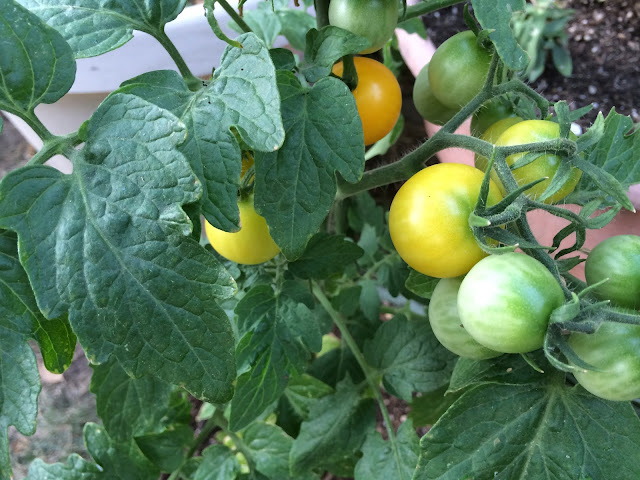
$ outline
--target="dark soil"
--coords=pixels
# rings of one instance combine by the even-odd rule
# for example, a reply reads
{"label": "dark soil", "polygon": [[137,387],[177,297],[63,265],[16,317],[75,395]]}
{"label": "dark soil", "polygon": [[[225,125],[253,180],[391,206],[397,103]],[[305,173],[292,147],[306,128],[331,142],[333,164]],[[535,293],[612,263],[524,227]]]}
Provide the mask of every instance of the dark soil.
{"label": "dark soil", "polygon": [[[619,113],[630,115],[635,122],[640,122],[640,1],[627,1],[567,0],[565,6],[575,9],[575,15],[569,25],[570,45],[574,68],[572,78],[564,78],[549,64],[543,75],[533,86],[550,100],[566,99],[574,109],[590,103],[596,108],[581,120],[581,125],[587,128],[600,110],[606,114],[614,105]],[[94,397],[88,390],[90,371],[83,354],[79,352],[70,369],[61,376],[49,374],[42,368],[43,391],[40,397],[40,408],[37,433],[31,437],[22,437],[12,427],[9,431],[10,445],[15,478],[23,478],[32,459],[38,456],[48,462],[63,461],[70,452],[83,453],[81,430],[86,421],[96,421]],[[382,159],[371,159],[371,166],[403,155],[424,141],[425,135],[421,120],[410,101],[413,78],[407,71],[400,76],[405,98],[405,132],[400,142]],[[27,161],[34,152],[6,120],[0,138],[0,178]],[[461,8],[453,7],[424,17],[428,32],[437,46],[456,32],[466,29]],[[391,417],[396,428],[404,421],[408,412],[408,406],[400,400],[386,396]],[[390,198],[395,190],[393,185],[379,191],[378,198]],[[378,430],[386,437],[384,426],[378,418]],[[338,479],[328,475],[325,479]]]}

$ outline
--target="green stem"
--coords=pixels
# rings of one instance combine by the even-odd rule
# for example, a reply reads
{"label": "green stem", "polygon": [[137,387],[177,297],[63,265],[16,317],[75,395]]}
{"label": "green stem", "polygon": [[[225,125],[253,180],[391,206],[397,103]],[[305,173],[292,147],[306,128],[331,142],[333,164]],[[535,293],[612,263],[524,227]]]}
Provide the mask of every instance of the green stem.
{"label": "green stem", "polygon": [[333,307],[330,301],[317,283],[313,282],[312,287],[313,293],[332,319],[341,332],[341,337],[349,347],[365,375],[365,379],[373,392],[382,414],[390,443],[394,451],[396,458],[400,460],[395,434],[391,420],[378,384],[379,382],[375,380],[376,375],[371,370],[357,344],[355,340],[351,335],[346,324],[341,316]]}
{"label": "green stem", "polygon": [[249,449],[244,442],[241,437],[229,429],[228,422],[224,416],[222,408],[217,408],[211,420],[213,420],[217,426],[221,428],[233,441],[236,447],[245,457],[250,468],[254,471],[256,464]]}
{"label": "green stem", "polygon": [[330,0],[314,0],[314,4],[316,15],[316,21],[317,29],[319,30],[328,25],[329,25],[329,21],[328,14]]}
{"label": "green stem", "polygon": [[399,11],[399,17],[398,21],[400,22],[424,15],[459,3],[463,3],[464,0],[425,0],[415,5],[407,7],[406,12],[401,9]]}
{"label": "green stem", "polygon": [[252,32],[252,30],[235,10],[226,0],[217,0],[222,7],[236,23],[242,30],[246,33]]}
{"label": "green stem", "polygon": [[358,77],[354,62],[353,55],[345,55],[342,59],[343,64],[343,68],[342,79],[352,92],[357,86],[358,84]]}
{"label": "green stem", "polygon": [[39,165],[43,164],[52,157],[57,154],[63,154],[70,159],[74,151],[75,146],[81,143],[78,132],[72,132],[74,133],[64,136],[52,136],[49,140],[45,141],[42,148],[29,160],[28,165]]}
{"label": "green stem", "polygon": [[154,36],[170,55],[188,86],[190,90],[194,91],[202,87],[202,80],[195,77],[187,65],[182,56],[169,37],[168,38],[164,30],[158,31],[151,31],[145,32]]}

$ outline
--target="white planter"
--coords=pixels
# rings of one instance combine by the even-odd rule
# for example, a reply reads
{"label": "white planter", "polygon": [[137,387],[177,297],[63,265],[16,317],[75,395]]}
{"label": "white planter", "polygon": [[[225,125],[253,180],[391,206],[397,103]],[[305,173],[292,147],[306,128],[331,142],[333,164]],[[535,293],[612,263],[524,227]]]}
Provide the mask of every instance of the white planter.
{"label": "white planter", "polygon": [[[175,64],[164,48],[150,35],[135,30],[133,39],[120,48],[96,57],[77,60],[77,72],[75,81],[68,94],[54,104],[40,104],[35,111],[37,116],[53,134],[62,135],[76,131],[84,121],[88,119],[105,97],[124,81],[141,74],[155,70],[172,69],[177,71]],[[206,19],[202,5],[186,7],[175,20],[166,25],[165,31],[180,52],[194,75],[203,77],[211,74],[213,68],[218,65],[226,44],[214,35]],[[24,121],[13,115],[7,114],[8,118],[33,147],[39,150],[42,146],[42,141]],[[238,34],[229,28],[230,16],[217,4],[215,14],[222,30],[232,39]],[[61,156],[57,156],[46,162],[67,173],[72,169],[68,160]],[[287,43],[284,37],[278,37],[275,47],[283,47]]]}

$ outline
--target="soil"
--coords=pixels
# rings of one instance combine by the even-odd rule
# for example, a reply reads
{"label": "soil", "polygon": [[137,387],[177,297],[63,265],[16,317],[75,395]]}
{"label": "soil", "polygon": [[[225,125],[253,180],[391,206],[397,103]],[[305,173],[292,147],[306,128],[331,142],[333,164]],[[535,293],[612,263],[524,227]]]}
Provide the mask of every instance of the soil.
{"label": "soil", "polygon": [[[619,113],[630,115],[635,123],[640,122],[640,1],[567,0],[564,5],[575,10],[575,15],[569,24],[570,47],[574,69],[571,78],[564,78],[549,64],[542,77],[535,82],[534,87],[551,100],[566,99],[574,109],[592,102],[595,109],[581,120],[581,126],[588,127],[600,110],[606,114],[614,105]],[[15,479],[24,479],[29,463],[38,456],[47,462],[63,461],[70,452],[86,455],[82,441],[82,426],[89,421],[97,421],[94,396],[89,392],[90,369],[82,352],[78,350],[74,364],[62,375],[54,375],[41,368],[43,388],[40,397],[37,433],[31,437],[21,436],[11,426],[9,430],[10,446]],[[370,166],[390,161],[406,153],[424,141],[425,135],[421,120],[410,101],[413,78],[406,70],[399,79],[406,94],[403,112],[406,122],[403,137],[384,159],[373,159]],[[10,171],[22,165],[33,155],[33,150],[5,118],[4,128],[0,138],[0,178]],[[453,34],[466,28],[463,21],[461,7],[452,7],[424,17],[428,32],[437,46]],[[406,418],[408,406],[400,400],[387,396],[388,406],[395,428]],[[390,198],[395,190],[393,185],[377,193],[382,197]],[[377,429],[386,437],[381,417]],[[339,480],[329,475],[325,479]]]}

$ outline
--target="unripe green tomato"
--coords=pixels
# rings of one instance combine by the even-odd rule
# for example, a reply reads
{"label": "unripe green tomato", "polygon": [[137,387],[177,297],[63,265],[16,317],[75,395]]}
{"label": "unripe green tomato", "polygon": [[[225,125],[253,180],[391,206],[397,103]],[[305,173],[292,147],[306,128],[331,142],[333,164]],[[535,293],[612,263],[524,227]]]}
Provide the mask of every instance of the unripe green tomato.
{"label": "unripe green tomato", "polygon": [[[482,134],[480,138],[490,143],[495,144],[498,139],[502,134],[506,130],[517,123],[524,121],[519,117],[508,117],[498,121],[492,125]],[[475,167],[483,171],[487,170],[489,162],[489,159],[481,155],[477,154],[474,157],[474,163]],[[505,195],[506,191],[494,169],[490,173],[491,177],[499,188],[502,194]]]}
{"label": "unripe green tomato", "polygon": [[464,31],[452,36],[438,47],[429,64],[429,82],[433,93],[444,106],[451,108],[459,108],[465,105],[479,93],[485,83],[491,60],[490,52],[478,45],[476,35],[471,31]]}
{"label": "unripe green tomato", "polygon": [[398,4],[396,0],[331,0],[329,7],[328,15],[330,25],[336,26],[368,39],[371,46],[359,53],[366,54],[375,52],[384,46],[394,33],[398,18]]}
{"label": "unripe green tomato", "polygon": [[443,105],[434,95],[429,82],[428,67],[428,63],[420,72],[416,78],[413,90],[413,101],[417,111],[424,119],[434,124],[442,126],[450,120],[459,110],[459,108],[450,108]]}
{"label": "unripe green tomato", "polygon": [[462,357],[480,360],[499,356],[501,353],[487,348],[475,341],[464,328],[460,320],[457,307],[458,291],[463,278],[458,277],[454,278],[445,278],[440,280],[433,291],[429,304],[428,313],[430,324],[435,336],[445,348]]}
{"label": "unripe green tomato", "polygon": [[[560,129],[557,123],[545,120],[525,120],[514,125],[503,132],[495,143],[499,146],[510,146],[547,141],[560,138]],[[553,154],[543,154],[532,162],[512,171],[517,183],[521,186],[544,177],[549,177],[526,191],[526,195],[534,199],[538,197],[545,191],[563,160],[560,156]],[[544,200],[544,203],[556,203],[573,191],[581,178],[582,172],[573,166],[570,177],[558,191]],[[524,152],[508,156],[506,160],[508,165],[512,165],[528,153]],[[571,132],[569,138],[574,141],[577,137]]]}
{"label": "unripe green tomato", "polygon": [[569,339],[569,345],[578,356],[584,361],[595,368],[596,370],[574,372],[574,376],[585,389],[596,396],[609,400],[618,401],[630,401],[640,396],[640,326],[636,325],[608,322],[601,324],[594,334],[572,333]]}
{"label": "unripe green tomato", "polygon": [[485,103],[476,111],[472,117],[470,130],[472,135],[476,137],[482,136],[486,130],[500,120],[516,116],[511,103],[503,98],[497,97]]}
{"label": "unripe green tomato", "polygon": [[525,353],[542,348],[552,310],[562,306],[565,300],[563,291],[557,280],[541,262],[525,254],[512,252],[499,255],[491,255],[481,260],[471,269],[462,282],[458,294],[458,314],[467,332],[479,343],[495,351],[506,353]]}
{"label": "unripe green tomato", "polygon": [[597,287],[593,292],[601,300],[610,300],[612,305],[633,309],[640,310],[640,236],[634,235],[618,235],[606,239],[594,247],[588,256],[585,265],[585,275],[588,285],[593,285],[608,278],[607,282]]}

